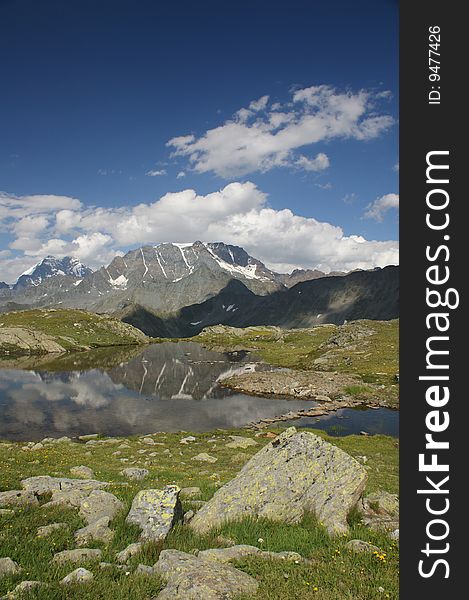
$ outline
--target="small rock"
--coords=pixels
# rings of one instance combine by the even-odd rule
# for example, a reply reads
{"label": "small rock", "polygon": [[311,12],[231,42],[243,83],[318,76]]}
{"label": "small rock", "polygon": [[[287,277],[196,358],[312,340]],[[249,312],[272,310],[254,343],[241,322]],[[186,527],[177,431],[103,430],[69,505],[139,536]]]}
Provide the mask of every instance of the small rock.
{"label": "small rock", "polygon": [[142,442],[143,443],[149,445],[154,445],[155,443],[153,439],[149,437],[146,437],[141,440]]}
{"label": "small rock", "polygon": [[79,466],[71,467],[70,472],[72,476],[77,477],[85,479],[90,479],[94,478],[94,473],[92,469],[86,466],[83,465]]}
{"label": "small rock", "polygon": [[41,587],[46,585],[44,582],[32,580],[23,581],[16,586],[12,592],[7,593],[7,595],[3,596],[0,600],[16,600],[16,598],[24,598],[24,594],[27,593],[36,588]]}
{"label": "small rock", "polygon": [[189,443],[190,442],[196,441],[196,438],[193,436],[188,436],[184,438],[183,437],[180,441],[180,444],[185,444],[185,445]]}
{"label": "small rock", "polygon": [[0,516],[9,516],[15,514],[15,511],[11,509],[0,509]]}
{"label": "small rock", "polygon": [[113,540],[114,532],[108,527],[110,519],[107,515],[95,521],[94,521],[87,526],[76,531],[74,537],[78,546],[84,546],[93,539],[108,544]]}
{"label": "small rock", "polygon": [[231,458],[231,462],[233,463],[237,463],[244,462],[249,456],[248,454],[241,452],[234,454]]}
{"label": "small rock", "polygon": [[218,544],[228,547],[234,546],[236,545],[236,541],[234,539],[220,535],[215,538],[215,539]]}
{"label": "small rock", "polygon": [[98,434],[96,433],[93,434],[81,435],[77,437],[81,441],[87,441],[95,439],[98,437]]}
{"label": "small rock", "polygon": [[63,528],[67,528],[69,524],[62,522],[58,522],[60,523],[54,523],[44,526],[39,527],[37,530],[37,537],[47,537],[53,532]]}
{"label": "small rock", "polygon": [[238,448],[245,449],[252,446],[258,445],[258,442],[250,438],[241,436],[231,435],[229,436],[233,441],[226,444],[226,447],[231,448]]}
{"label": "small rock", "polygon": [[124,508],[123,504],[117,497],[110,493],[102,490],[93,490],[90,495],[81,502],[80,507],[79,514],[89,524],[102,518],[103,517],[107,517],[111,520],[115,517],[118,512]]}
{"label": "small rock", "polygon": [[396,529],[390,533],[390,537],[392,540],[399,541],[399,529]]}
{"label": "small rock", "polygon": [[0,558],[0,577],[18,574],[21,570],[20,566],[14,561],[9,557]]}
{"label": "small rock", "polygon": [[69,507],[78,508],[83,501],[89,496],[89,492],[84,490],[68,489],[64,490],[56,490],[52,492],[52,496],[50,501],[42,505],[42,508],[46,508],[56,506],[64,506]]}
{"label": "small rock", "polygon": [[201,495],[201,491],[199,487],[185,487],[187,488],[182,488],[180,491],[180,497],[181,499],[192,498],[197,497]]}
{"label": "small rock", "polygon": [[141,530],[141,534],[140,539],[144,540],[159,541],[165,539],[172,527],[174,523],[182,518],[182,509],[179,498],[180,487],[173,485],[168,485],[163,490],[153,489],[142,490],[138,492],[134,499],[130,510],[126,519],[127,523],[135,524],[139,526]]}
{"label": "small rock", "polygon": [[139,542],[128,545],[125,549],[120,552],[116,554],[116,558],[117,562],[123,564],[127,563],[129,559],[141,552],[143,544]]}
{"label": "small rock", "polygon": [[69,562],[76,563],[83,563],[91,561],[99,561],[102,556],[102,552],[100,549],[80,548],[82,549],[65,550],[61,552],[55,554],[51,562],[58,564],[64,564]]}
{"label": "small rock", "polygon": [[108,483],[94,480],[74,479],[62,477],[38,476],[25,479],[21,481],[23,489],[37,495],[42,495],[56,491],[78,490],[88,492],[103,488],[109,485]]}
{"label": "small rock", "polygon": [[120,471],[120,475],[122,475],[132,480],[142,480],[149,475],[149,471],[147,469],[143,468],[127,468]]}
{"label": "small rock", "polygon": [[33,493],[28,491],[22,490],[12,490],[8,491],[0,492],[0,506],[9,506],[18,507],[30,505],[39,505],[38,500]]}
{"label": "small rock", "polygon": [[185,512],[183,518],[183,522],[185,525],[189,523],[192,518],[194,517],[195,513],[193,510],[188,510],[190,511]]}
{"label": "small rock", "polygon": [[94,578],[93,573],[82,567],[76,569],[69,574],[59,582],[63,585],[77,584],[91,582]]}
{"label": "small rock", "polygon": [[35,444],[31,447],[32,452],[33,451],[40,450],[44,448],[44,446],[41,442],[39,442]]}
{"label": "small rock", "polygon": [[218,459],[204,452],[192,457],[192,460],[197,461],[204,462],[213,463],[217,462]]}
{"label": "small rock", "polygon": [[140,575],[144,575],[151,576],[155,574],[154,568],[150,566],[142,564],[139,564],[135,570],[134,573]]}
{"label": "small rock", "polygon": [[231,561],[240,559],[244,557],[258,554],[262,551],[255,546],[247,545],[235,545],[230,547],[210,549],[199,552],[197,556],[202,559],[211,560],[223,563],[227,563]]}
{"label": "small rock", "polygon": [[100,562],[99,565],[100,570],[104,571],[108,570],[112,570],[123,571],[127,569],[127,565],[117,565],[112,563],[106,562]]}
{"label": "small rock", "polygon": [[379,548],[374,545],[362,540],[354,539],[349,541],[346,545],[348,549],[354,552],[360,553],[367,552],[375,552],[375,551],[379,552]]}

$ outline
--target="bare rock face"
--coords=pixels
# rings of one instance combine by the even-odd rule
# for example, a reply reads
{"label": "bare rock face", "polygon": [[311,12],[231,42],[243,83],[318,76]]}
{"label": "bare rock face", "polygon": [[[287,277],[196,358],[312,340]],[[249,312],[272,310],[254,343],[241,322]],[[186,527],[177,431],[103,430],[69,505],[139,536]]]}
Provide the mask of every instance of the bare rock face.
{"label": "bare rock face", "polygon": [[182,519],[183,513],[179,497],[180,487],[173,485],[168,485],[163,490],[151,489],[142,490],[138,492],[134,499],[130,510],[126,519],[127,523],[135,524],[139,526],[141,530],[140,540],[159,541],[165,539],[175,522]]}
{"label": "bare rock face", "polygon": [[230,600],[242,594],[254,595],[259,583],[251,576],[229,565],[196,557],[193,555],[175,550],[162,550],[158,561],[153,568],[154,573],[160,575],[167,583],[167,587],[159,593],[155,600]]}
{"label": "bare rock face", "polygon": [[17,352],[42,354],[43,353],[58,353],[65,352],[65,348],[58,343],[53,337],[41,332],[21,327],[6,327],[0,329],[0,347],[8,349],[11,348]]}
{"label": "bare rock face", "polygon": [[356,504],[365,488],[368,473],[356,460],[335,446],[308,432],[299,432],[293,427],[288,429],[251,458],[236,477],[217,491],[211,500],[202,507],[190,522],[189,526],[198,533],[204,533],[226,521],[238,519],[246,516],[267,518],[288,523],[299,522],[307,510],[313,512],[332,535],[348,532],[347,515]]}

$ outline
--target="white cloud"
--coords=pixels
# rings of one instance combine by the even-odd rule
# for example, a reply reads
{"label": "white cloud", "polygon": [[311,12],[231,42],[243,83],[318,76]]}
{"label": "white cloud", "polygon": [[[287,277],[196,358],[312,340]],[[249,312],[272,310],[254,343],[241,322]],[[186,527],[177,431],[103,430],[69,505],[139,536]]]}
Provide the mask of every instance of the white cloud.
{"label": "white cloud", "polygon": [[296,160],[296,165],[303,169],[307,171],[320,171],[324,170],[328,168],[330,164],[329,159],[327,155],[323,153],[319,153],[313,160],[302,155]]}
{"label": "white cloud", "polygon": [[86,207],[76,199],[50,196],[50,208],[42,204],[38,226],[32,229],[29,235],[18,235],[17,231],[31,226],[24,223],[26,207],[31,207],[31,197],[14,197],[0,194],[0,225],[11,235],[10,254],[3,254],[0,266],[0,280],[14,281],[20,273],[48,254],[59,256],[72,255],[95,268],[109,263],[114,256],[131,247],[164,241],[191,242],[196,240],[219,241],[239,245],[274,269],[284,271],[299,267],[328,270],[350,270],[356,268],[368,268],[398,263],[398,241],[371,241],[359,236],[346,236],[340,227],[311,218],[295,215],[290,209],[274,210],[268,206],[266,194],[250,182],[234,182],[215,192],[200,196],[192,189],[166,194],[154,202],[119,208]]}
{"label": "white cloud", "polygon": [[[368,140],[378,136],[390,128],[395,122],[390,115],[377,113],[377,105],[388,97],[366,90],[341,92],[330,86],[322,85],[296,90],[292,96],[292,101],[283,105],[276,103],[268,107],[269,97],[265,96],[250,103],[249,107],[238,110],[232,119],[215,128],[208,130],[198,138],[193,135],[174,137],[166,143],[172,150],[172,157],[187,157],[190,166],[197,173],[213,172],[221,177],[229,179],[257,171],[265,172],[275,167],[303,167],[310,171],[311,160],[297,155],[297,149],[336,139]],[[324,160],[321,168],[326,168]]]}
{"label": "white cloud", "polygon": [[150,170],[145,173],[146,175],[151,177],[162,176],[166,175],[167,173],[165,169],[160,169],[162,170]]}
{"label": "white cloud", "polygon": [[180,171],[180,173],[179,171],[176,177],[178,179],[182,178],[186,176],[186,173],[184,171]]}
{"label": "white cloud", "polygon": [[369,204],[365,213],[364,212],[364,217],[367,218],[372,219],[378,222],[382,222],[386,213],[392,209],[399,210],[399,195],[394,193],[390,193],[378,198],[372,203]]}

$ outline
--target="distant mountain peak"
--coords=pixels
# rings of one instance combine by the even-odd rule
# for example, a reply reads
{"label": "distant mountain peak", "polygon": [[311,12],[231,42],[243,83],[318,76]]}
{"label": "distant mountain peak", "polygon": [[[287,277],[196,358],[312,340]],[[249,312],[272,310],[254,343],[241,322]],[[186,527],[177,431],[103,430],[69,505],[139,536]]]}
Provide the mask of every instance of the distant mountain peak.
{"label": "distant mountain peak", "polygon": [[91,273],[91,269],[82,263],[75,257],[67,256],[62,258],[58,258],[48,255],[29,269],[20,275],[14,287],[16,288],[21,287],[37,286],[46,279],[57,276],[69,276],[77,279],[82,278]]}

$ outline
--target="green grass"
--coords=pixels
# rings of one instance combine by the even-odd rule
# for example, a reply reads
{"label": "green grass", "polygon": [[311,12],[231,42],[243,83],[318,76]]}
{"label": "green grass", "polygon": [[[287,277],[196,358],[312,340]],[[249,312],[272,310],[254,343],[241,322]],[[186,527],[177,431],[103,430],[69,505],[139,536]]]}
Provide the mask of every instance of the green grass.
{"label": "green grass", "polygon": [[[329,600],[383,598],[397,598],[397,548],[387,537],[365,528],[359,521],[355,513],[350,516],[351,530],[347,536],[331,539],[311,515],[306,515],[300,524],[292,525],[250,519],[228,524],[204,536],[197,535],[188,528],[180,525],[176,526],[163,544],[147,544],[143,553],[130,560],[130,572],[139,563],[154,565],[162,548],[174,548],[189,552],[220,546],[217,536],[221,534],[241,543],[250,544],[272,551],[292,550],[313,561],[313,565],[308,565],[250,558],[237,563],[238,567],[258,578],[260,583],[258,594],[251,600],[293,600],[318,596]],[[222,484],[232,479],[247,460],[270,440],[257,436],[258,445],[244,450],[242,461],[232,462],[232,456],[240,454],[240,450],[227,448],[228,434],[254,435],[245,431],[219,431],[196,434],[196,441],[184,446],[178,441],[188,433],[162,433],[151,436],[163,446],[147,446],[137,437],[128,438],[129,449],[117,449],[118,444],[86,445],[82,443],[68,443],[48,446],[38,451],[22,451],[22,443],[0,444],[0,461],[3,467],[0,477],[0,489],[14,489],[19,487],[21,478],[37,475],[69,476],[69,467],[84,464],[94,469],[96,478],[113,483],[110,490],[124,502],[126,508],[111,524],[116,536],[107,548],[98,543],[89,546],[103,548],[103,561],[114,562],[116,553],[138,539],[138,529],[125,524],[125,516],[137,490],[175,483],[182,487],[201,487],[201,499],[209,499]],[[23,572],[17,576],[0,579],[0,594],[4,594],[24,579],[36,579],[50,583],[48,588],[31,592],[27,598],[58,600],[98,598],[104,600],[153,598],[162,588],[162,583],[156,578],[123,573],[118,571],[102,572],[94,565],[88,565],[96,577],[92,583],[63,589],[57,582],[77,566],[56,567],[50,561],[55,552],[75,548],[73,532],[84,524],[73,509],[38,507],[15,511],[13,516],[1,516],[0,556],[9,556],[21,564]],[[367,456],[366,468],[369,475],[366,494],[380,489],[398,493],[398,441],[386,436],[352,436],[333,438],[320,431],[314,432],[355,457]],[[386,564],[371,555],[351,554],[344,546],[352,538],[360,538],[374,544],[387,553]],[[123,467],[136,465],[146,467],[151,473],[143,482],[132,482],[127,486],[117,485],[126,480],[118,473]],[[37,527],[55,522],[67,522],[69,530],[59,530],[44,540],[36,537]],[[206,452],[218,458],[215,464],[197,463],[190,459],[199,452]],[[192,506],[191,501],[183,500],[183,506],[186,511]],[[377,591],[380,586],[386,590],[383,595]],[[129,462],[121,463],[120,458],[128,458]],[[150,452],[157,452],[157,456],[149,457]],[[271,428],[276,434],[281,429]]]}
{"label": "green grass", "polygon": [[[364,384],[344,388],[343,392],[366,402],[370,398],[381,397],[385,400],[384,404],[391,407],[399,407],[399,387],[396,381],[396,375],[399,371],[399,320],[383,321],[361,320],[340,326],[332,325],[325,325],[309,329],[282,330],[272,327],[251,327],[240,330],[225,328],[224,333],[203,332],[193,339],[210,348],[218,350],[247,350],[253,352],[267,362],[275,366],[304,371],[325,371],[336,372],[358,376]],[[331,341],[338,335],[346,338],[350,335],[350,342],[343,345],[334,345]],[[368,333],[354,342],[353,337],[358,329]],[[374,385],[373,389],[365,384]]]}
{"label": "green grass", "polygon": [[[39,309],[35,310],[17,311],[0,315],[1,327],[5,328],[14,327],[32,330],[52,336],[65,350],[76,350],[112,346],[133,345],[145,342],[147,338],[138,330],[129,325],[107,316],[76,309]],[[2,346],[0,350],[0,354],[25,353],[19,349]]]}

